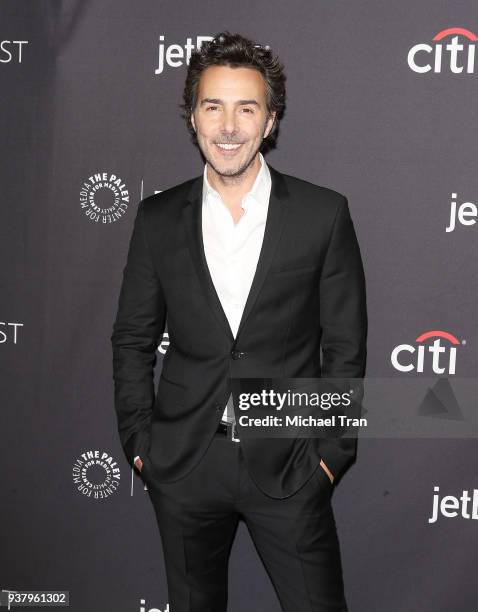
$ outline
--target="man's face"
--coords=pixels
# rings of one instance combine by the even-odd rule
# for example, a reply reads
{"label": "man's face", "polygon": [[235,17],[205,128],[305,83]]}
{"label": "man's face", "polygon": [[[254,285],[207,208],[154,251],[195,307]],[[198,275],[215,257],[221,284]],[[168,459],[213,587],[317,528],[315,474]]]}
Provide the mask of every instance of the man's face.
{"label": "man's face", "polygon": [[263,140],[271,131],[275,114],[268,116],[266,105],[266,91],[264,79],[258,70],[244,67],[232,68],[228,66],[213,66],[206,69],[199,79],[197,103],[192,115],[191,120],[196,133],[199,146],[209,165],[219,174],[225,176],[236,176],[242,174],[254,160],[261,146]]}

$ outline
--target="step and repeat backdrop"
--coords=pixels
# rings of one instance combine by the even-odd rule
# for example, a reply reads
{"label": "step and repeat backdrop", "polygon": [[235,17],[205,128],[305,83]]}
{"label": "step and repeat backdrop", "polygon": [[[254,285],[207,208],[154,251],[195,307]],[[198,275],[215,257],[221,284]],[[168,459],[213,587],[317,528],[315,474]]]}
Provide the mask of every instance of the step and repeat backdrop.
{"label": "step and repeat backdrop", "polygon": [[[111,334],[133,221],[140,199],[203,173],[203,162],[188,133],[180,106],[190,52],[222,30],[240,33],[274,49],[284,63],[287,77],[287,104],[276,147],[265,158],[275,168],[347,195],[366,271],[369,326],[367,377],[387,378],[474,379],[478,357],[476,229],[478,191],[476,102],[478,75],[478,14],[473,1],[365,2],[230,0],[164,0],[136,2],[124,0],[0,1],[1,157],[1,296],[0,300],[1,422],[0,586],[2,591],[68,591],[70,608],[76,611],[165,612],[169,607],[160,536],[146,487],[128,464],[120,446],[113,400]],[[357,460],[334,490],[333,504],[342,552],[347,601],[351,612],[466,612],[476,609],[476,534],[478,514],[477,440],[473,437],[445,435],[359,439]],[[229,611],[277,612],[281,605],[243,523],[234,542],[229,569]],[[453,421],[439,388],[427,397]],[[169,344],[167,328],[158,349],[157,378]]]}

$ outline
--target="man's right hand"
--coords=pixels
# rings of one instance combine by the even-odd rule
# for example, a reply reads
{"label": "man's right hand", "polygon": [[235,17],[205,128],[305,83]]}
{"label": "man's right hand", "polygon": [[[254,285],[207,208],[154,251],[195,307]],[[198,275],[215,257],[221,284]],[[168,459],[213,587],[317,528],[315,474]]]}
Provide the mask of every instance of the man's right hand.
{"label": "man's right hand", "polygon": [[141,459],[138,457],[135,461],[135,465],[138,469],[141,472],[143,464]]}

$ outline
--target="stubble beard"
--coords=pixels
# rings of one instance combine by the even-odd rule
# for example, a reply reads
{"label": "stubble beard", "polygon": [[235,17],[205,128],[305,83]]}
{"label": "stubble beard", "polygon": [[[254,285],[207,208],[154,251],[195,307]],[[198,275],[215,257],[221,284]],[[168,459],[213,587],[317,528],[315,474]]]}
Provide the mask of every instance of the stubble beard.
{"label": "stubble beard", "polygon": [[261,147],[262,142],[248,159],[237,169],[232,168],[222,172],[215,164],[213,159],[203,151],[203,154],[207,163],[216,175],[219,180],[228,183],[241,183],[247,171],[254,161]]}

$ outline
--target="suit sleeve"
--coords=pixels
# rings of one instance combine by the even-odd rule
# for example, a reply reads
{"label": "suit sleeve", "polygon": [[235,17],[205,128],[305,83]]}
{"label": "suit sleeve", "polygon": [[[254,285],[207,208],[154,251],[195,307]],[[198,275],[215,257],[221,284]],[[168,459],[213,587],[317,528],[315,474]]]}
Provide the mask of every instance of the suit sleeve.
{"label": "suit sleeve", "polygon": [[111,338],[113,354],[114,397],[120,440],[129,463],[132,464],[136,455],[143,457],[149,451],[151,415],[154,403],[154,368],[157,357],[157,347],[164,330],[167,311],[161,284],[154,269],[145,231],[144,201],[140,201],[130,242],[119,298],[117,313]]}
{"label": "suit sleeve", "polygon": [[[349,210],[347,198],[342,196],[336,215],[320,279],[320,313],[322,360],[322,378],[365,378],[367,350],[366,345],[368,323],[367,315],[365,278],[360,250]],[[357,437],[322,438],[319,450],[325,462],[335,476],[340,476],[355,458],[357,447]],[[359,405],[362,398],[356,395]]]}

